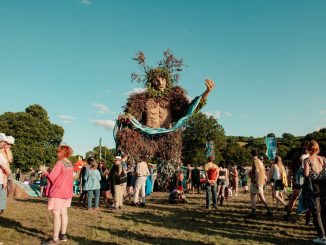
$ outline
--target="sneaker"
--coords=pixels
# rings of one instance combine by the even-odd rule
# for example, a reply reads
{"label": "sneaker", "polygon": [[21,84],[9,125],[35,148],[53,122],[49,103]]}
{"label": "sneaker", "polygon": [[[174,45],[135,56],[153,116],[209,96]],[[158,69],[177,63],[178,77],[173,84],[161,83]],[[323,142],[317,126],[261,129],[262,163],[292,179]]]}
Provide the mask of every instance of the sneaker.
{"label": "sneaker", "polygon": [[318,244],[326,245],[326,238],[325,237],[323,238],[318,237],[318,238],[313,239],[313,243]]}
{"label": "sneaker", "polygon": [[58,240],[54,240],[53,238],[49,238],[48,240],[42,242],[41,244],[44,245],[57,244],[61,243],[60,242],[59,238]]}
{"label": "sneaker", "polygon": [[59,238],[60,242],[67,242],[68,240],[68,239],[66,235],[67,234],[59,234]]}

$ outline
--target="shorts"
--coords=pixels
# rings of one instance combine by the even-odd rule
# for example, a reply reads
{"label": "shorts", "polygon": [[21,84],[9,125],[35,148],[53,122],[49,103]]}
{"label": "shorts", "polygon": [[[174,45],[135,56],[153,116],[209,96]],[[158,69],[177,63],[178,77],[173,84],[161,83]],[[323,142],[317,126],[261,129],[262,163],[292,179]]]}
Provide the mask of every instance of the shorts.
{"label": "shorts", "polygon": [[192,181],[192,186],[195,187],[199,187],[200,186],[200,182],[195,181],[197,182]]}
{"label": "shorts", "polygon": [[67,208],[71,206],[71,204],[72,198],[65,199],[59,198],[49,198],[48,203],[48,210],[58,210],[63,208]]}
{"label": "shorts", "polygon": [[225,186],[226,184],[226,183],[225,179],[217,179],[217,185]]}
{"label": "shorts", "polygon": [[261,194],[259,193],[263,194],[263,186],[258,186],[258,188],[255,186],[257,185],[252,183],[250,187],[250,193],[253,194]]}
{"label": "shorts", "polygon": [[274,185],[274,189],[277,191],[283,191],[284,190],[284,186],[282,182],[282,180],[275,180]]}

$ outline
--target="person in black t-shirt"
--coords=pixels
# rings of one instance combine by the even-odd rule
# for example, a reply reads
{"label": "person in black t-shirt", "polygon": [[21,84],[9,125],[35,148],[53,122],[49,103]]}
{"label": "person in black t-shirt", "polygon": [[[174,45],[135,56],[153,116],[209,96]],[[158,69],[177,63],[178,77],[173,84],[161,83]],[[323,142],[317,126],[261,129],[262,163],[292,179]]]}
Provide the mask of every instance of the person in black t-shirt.
{"label": "person in black t-shirt", "polygon": [[194,193],[194,189],[197,188],[197,193],[200,193],[200,171],[197,166],[196,164],[195,167],[191,172],[192,189],[193,195]]}

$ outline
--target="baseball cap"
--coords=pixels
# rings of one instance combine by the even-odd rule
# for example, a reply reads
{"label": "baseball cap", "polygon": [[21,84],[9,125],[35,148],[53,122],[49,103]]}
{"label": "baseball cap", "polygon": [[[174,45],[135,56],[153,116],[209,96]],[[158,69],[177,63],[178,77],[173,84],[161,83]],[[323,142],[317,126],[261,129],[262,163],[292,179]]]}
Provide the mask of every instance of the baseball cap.
{"label": "baseball cap", "polygon": [[7,143],[8,139],[7,136],[3,133],[0,133],[0,141],[6,141]]}
{"label": "baseball cap", "polygon": [[11,145],[14,145],[15,141],[15,138],[12,136],[7,136],[7,138],[6,142]]}
{"label": "baseball cap", "polygon": [[115,160],[121,160],[122,159],[121,156],[117,156],[116,155]]}

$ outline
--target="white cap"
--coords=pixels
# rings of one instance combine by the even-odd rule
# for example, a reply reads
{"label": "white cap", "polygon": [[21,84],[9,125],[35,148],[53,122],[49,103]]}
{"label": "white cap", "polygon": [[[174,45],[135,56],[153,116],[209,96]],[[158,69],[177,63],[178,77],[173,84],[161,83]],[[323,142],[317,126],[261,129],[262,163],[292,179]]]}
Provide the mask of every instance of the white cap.
{"label": "white cap", "polygon": [[11,145],[14,145],[15,141],[15,138],[12,136],[7,136],[7,138],[6,142]]}
{"label": "white cap", "polygon": [[115,159],[117,160],[121,160],[122,159],[121,156],[116,156]]}
{"label": "white cap", "polygon": [[7,143],[8,138],[7,137],[4,133],[0,133],[0,141],[6,141]]}

